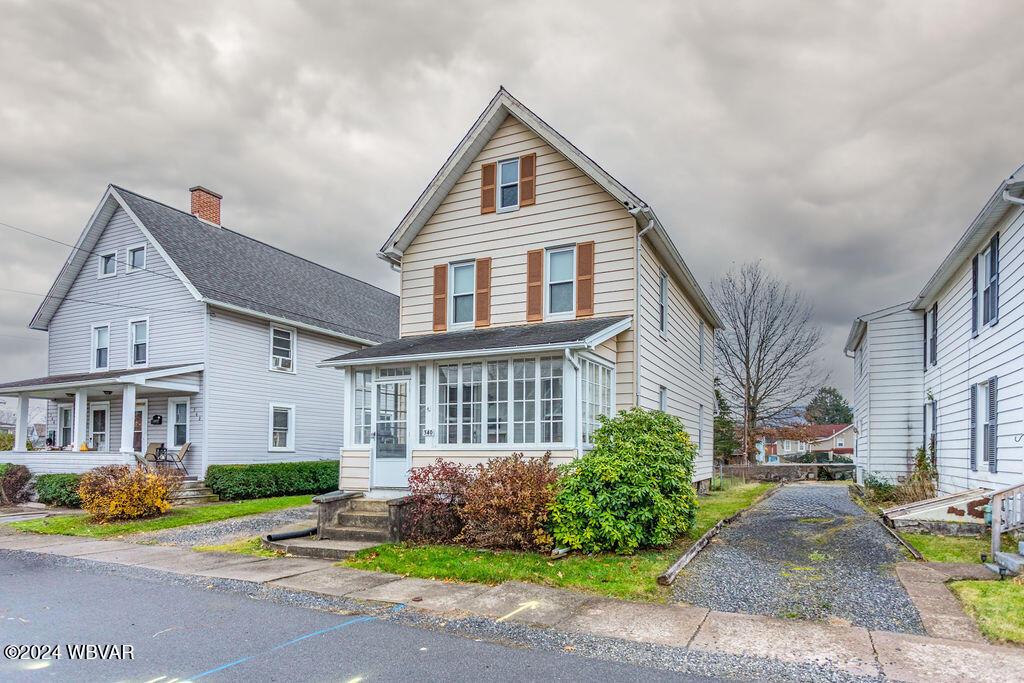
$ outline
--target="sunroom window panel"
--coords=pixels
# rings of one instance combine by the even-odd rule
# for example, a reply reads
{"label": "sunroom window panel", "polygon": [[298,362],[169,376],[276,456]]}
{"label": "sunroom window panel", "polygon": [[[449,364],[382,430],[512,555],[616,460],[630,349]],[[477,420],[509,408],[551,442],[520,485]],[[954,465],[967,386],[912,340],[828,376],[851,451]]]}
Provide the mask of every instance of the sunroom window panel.
{"label": "sunroom window panel", "polygon": [[487,363],[487,443],[508,443],[508,361],[492,361]]}
{"label": "sunroom window panel", "polygon": [[535,442],[536,428],[536,361],[530,360],[514,360],[513,365],[513,442],[518,444],[531,443]]}
{"label": "sunroom window panel", "polygon": [[461,366],[462,379],[461,386],[461,425],[462,429],[461,443],[477,444],[482,442],[483,407],[482,398],[483,393],[482,372],[482,363],[468,363]]}
{"label": "sunroom window panel", "polygon": [[366,445],[370,443],[371,423],[372,416],[371,412],[372,408],[371,400],[372,396],[371,372],[356,370],[354,377],[354,384],[355,388],[354,403],[355,428],[353,438],[354,443],[360,445]]}
{"label": "sunroom window panel", "polygon": [[438,366],[438,397],[437,401],[438,423],[437,437],[438,443],[447,444],[453,444],[458,443],[458,393],[459,389],[458,372],[458,365],[450,364]]}
{"label": "sunroom window panel", "polygon": [[562,361],[560,357],[542,358],[540,363],[541,433],[541,442],[546,443],[561,443],[563,436]]}
{"label": "sunroom window panel", "polygon": [[418,439],[420,444],[425,444],[427,440],[427,432],[429,428],[427,420],[427,401],[428,397],[427,376],[427,370],[425,366],[421,366],[418,370]]}

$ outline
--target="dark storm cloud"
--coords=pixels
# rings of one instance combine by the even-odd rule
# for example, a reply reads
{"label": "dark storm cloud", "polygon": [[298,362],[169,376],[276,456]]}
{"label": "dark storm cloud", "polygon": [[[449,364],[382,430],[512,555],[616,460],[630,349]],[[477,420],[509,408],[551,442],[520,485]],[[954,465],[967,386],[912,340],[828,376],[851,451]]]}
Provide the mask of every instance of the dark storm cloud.
{"label": "dark storm cloud", "polygon": [[[372,255],[501,83],[657,208],[698,279],[706,283],[734,263],[757,258],[811,296],[828,339],[826,359],[837,385],[848,391],[851,371],[840,349],[853,316],[913,297],[997,183],[1024,158],[1015,125],[1024,97],[1018,73],[1024,59],[1015,8],[1009,3],[866,2],[846,3],[400,3],[166,2],[53,3],[0,0],[0,220],[73,242],[109,181],[184,207],[188,187],[199,182],[225,194],[225,224],[393,290],[397,279]],[[45,335],[24,329],[39,298],[0,292],[0,380],[45,372]],[[6,249],[0,287],[44,292],[66,256],[65,249],[1,228]]]}

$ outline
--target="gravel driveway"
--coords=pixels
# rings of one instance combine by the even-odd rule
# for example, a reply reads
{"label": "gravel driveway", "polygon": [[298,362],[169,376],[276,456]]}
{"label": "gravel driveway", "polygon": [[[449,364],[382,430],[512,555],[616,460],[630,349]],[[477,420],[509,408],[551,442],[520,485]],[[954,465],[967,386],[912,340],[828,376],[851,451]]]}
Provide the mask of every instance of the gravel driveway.
{"label": "gravel driveway", "polygon": [[924,635],[919,614],[894,573],[894,563],[907,559],[901,546],[872,517],[853,502],[845,485],[820,485],[798,484],[784,487],[720,533],[712,543],[681,573],[673,593],[676,600],[717,610],[806,619],[839,619],[868,628]]}
{"label": "gravel driveway", "polygon": [[213,522],[133,535],[128,540],[135,542],[143,542],[190,547],[197,545],[218,545],[267,533],[286,525],[306,520],[310,521],[310,526],[316,526],[317,506],[311,504],[272,512],[251,515]]}

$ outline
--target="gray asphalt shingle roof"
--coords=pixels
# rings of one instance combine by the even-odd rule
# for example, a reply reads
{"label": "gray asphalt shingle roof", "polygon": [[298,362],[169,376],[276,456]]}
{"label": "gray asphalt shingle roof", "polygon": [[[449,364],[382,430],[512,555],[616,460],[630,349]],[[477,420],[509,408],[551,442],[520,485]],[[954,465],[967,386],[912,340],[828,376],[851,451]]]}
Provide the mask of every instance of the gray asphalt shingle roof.
{"label": "gray asphalt shingle roof", "polygon": [[215,301],[374,342],[397,338],[399,329],[399,297],[379,288],[223,227],[211,225],[190,214],[116,186],[120,195],[186,277],[205,298]]}
{"label": "gray asphalt shingle roof", "polygon": [[97,372],[86,372],[44,376],[0,384],[0,390],[13,389],[24,387],[71,384],[78,382],[92,382],[137,374],[143,374],[156,373],[177,368],[186,368],[191,366],[179,364],[175,365],[169,365],[140,368],[120,369]]}
{"label": "gray asphalt shingle roof", "polygon": [[629,316],[619,316],[486,328],[406,337],[355,351],[329,359],[324,362],[376,360],[385,361],[389,358],[450,353],[463,353],[470,355],[475,352],[496,349],[513,351],[517,348],[544,345],[570,345],[581,342],[629,318]]}

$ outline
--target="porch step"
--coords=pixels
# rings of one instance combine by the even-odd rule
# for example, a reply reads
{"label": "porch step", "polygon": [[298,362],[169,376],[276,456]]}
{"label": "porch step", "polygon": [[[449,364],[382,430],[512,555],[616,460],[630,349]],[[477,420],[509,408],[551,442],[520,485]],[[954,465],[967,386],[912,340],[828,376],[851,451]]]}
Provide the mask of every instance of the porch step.
{"label": "porch step", "polygon": [[347,500],[347,510],[354,512],[381,513],[387,515],[388,505],[387,500],[375,499],[369,499],[360,497]]}
{"label": "porch step", "polygon": [[360,550],[377,545],[376,542],[356,541],[345,541],[310,538],[294,539],[272,542],[263,537],[262,543],[265,548],[296,556],[322,559],[341,560],[351,556]]}
{"label": "porch step", "polygon": [[1021,554],[1008,552],[997,552],[993,558],[998,565],[1015,574],[1020,574],[1024,569],[1024,558]]}
{"label": "porch step", "polygon": [[374,529],[351,526],[330,525],[323,528],[320,532],[320,537],[328,540],[351,541],[367,541],[379,543],[385,543],[389,541],[390,537],[387,528],[381,529]]}
{"label": "porch step", "polygon": [[338,513],[336,523],[338,526],[347,527],[356,527],[370,529],[379,529],[387,531],[389,520],[387,512],[365,512],[357,511],[347,512],[343,511]]}
{"label": "porch step", "polygon": [[183,506],[194,505],[219,501],[219,497],[210,489],[206,487],[204,482],[193,480],[187,480],[182,482],[179,488],[170,498],[170,502],[175,506]]}

